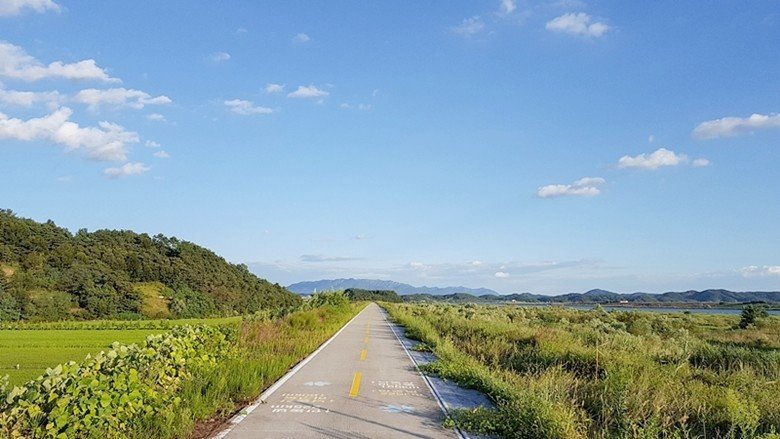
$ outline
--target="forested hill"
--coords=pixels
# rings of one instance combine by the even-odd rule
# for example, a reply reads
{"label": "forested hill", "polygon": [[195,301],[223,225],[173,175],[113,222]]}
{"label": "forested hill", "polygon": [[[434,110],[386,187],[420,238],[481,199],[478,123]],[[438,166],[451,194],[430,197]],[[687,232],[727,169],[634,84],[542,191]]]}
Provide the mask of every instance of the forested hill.
{"label": "forested hill", "polygon": [[130,231],[99,230],[94,232],[80,230],[74,234],[50,221],[42,223],[18,217],[9,210],[0,210],[0,320],[33,319],[98,318],[122,315],[143,315],[151,317],[189,317],[253,312],[261,309],[292,305],[301,300],[278,284],[272,284],[251,274],[245,265],[229,263],[211,251],[192,243],[161,235],[151,236]]}

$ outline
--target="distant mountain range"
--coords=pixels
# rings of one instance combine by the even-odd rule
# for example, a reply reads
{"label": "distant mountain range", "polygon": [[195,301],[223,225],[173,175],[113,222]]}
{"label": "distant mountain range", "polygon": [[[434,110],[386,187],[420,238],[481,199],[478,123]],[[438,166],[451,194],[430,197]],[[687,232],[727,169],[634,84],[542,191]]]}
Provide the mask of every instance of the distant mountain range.
{"label": "distant mountain range", "polygon": [[337,279],[295,283],[287,288],[297,294],[310,294],[316,291],[335,290],[343,290],[349,288],[359,288],[369,290],[391,290],[403,296],[406,301],[427,300],[462,302],[501,302],[512,301],[530,303],[616,303],[625,302],[635,304],[711,303],[736,303],[757,302],[780,303],[780,292],[737,292],[721,289],[710,289],[702,291],[667,292],[658,294],[640,292],[627,294],[616,293],[600,289],[595,289],[582,293],[573,293],[551,296],[528,293],[502,295],[492,290],[484,288],[448,287],[415,287],[411,285],[392,281],[363,279]]}
{"label": "distant mountain range", "polygon": [[417,287],[407,284],[387,280],[355,279],[343,279],[325,280],[302,282],[296,283],[286,288],[292,292],[305,295],[311,294],[316,291],[339,290],[344,290],[348,288],[356,288],[370,290],[390,290],[394,291],[400,295],[423,294],[435,295],[436,296],[460,293],[465,293],[476,296],[489,295],[500,295],[496,291],[485,288],[448,287]]}

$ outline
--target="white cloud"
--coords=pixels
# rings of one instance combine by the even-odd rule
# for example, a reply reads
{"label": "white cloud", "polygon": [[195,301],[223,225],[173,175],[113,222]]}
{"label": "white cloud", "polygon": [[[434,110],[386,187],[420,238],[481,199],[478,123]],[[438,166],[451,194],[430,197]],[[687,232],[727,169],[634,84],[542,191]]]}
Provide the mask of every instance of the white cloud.
{"label": "white cloud", "polygon": [[48,65],[44,65],[28,54],[21,47],[0,40],[0,76],[31,82],[43,79],[56,78],[75,80],[95,80],[107,82],[122,82],[116,78],[111,78],[105,70],[97,66],[96,62],[91,59],[84,60],[74,63],[65,63],[58,61],[53,62]]}
{"label": "white cloud", "polygon": [[497,278],[507,278],[509,277],[509,273],[501,271],[499,271],[494,274],[494,276]]}
{"label": "white cloud", "polygon": [[591,16],[582,12],[579,13],[570,13],[559,16],[546,23],[546,29],[551,31],[593,37],[600,37],[611,28],[603,22],[595,22]]}
{"label": "white cloud", "polygon": [[165,116],[161,114],[157,113],[151,113],[146,116],[147,120],[154,121],[165,122],[166,120]]}
{"label": "white cloud", "polygon": [[300,86],[294,91],[288,94],[287,97],[294,98],[320,98],[329,96],[330,93],[324,90],[322,90],[313,85],[307,86]]}
{"label": "white cloud", "polygon": [[10,139],[22,141],[49,141],[65,146],[67,150],[82,150],[89,158],[105,161],[123,161],[127,160],[128,143],[137,143],[139,139],[136,133],[126,131],[119,125],[103,121],[99,123],[98,127],[81,127],[77,123],[69,121],[73,111],[66,107],[61,107],[47,116],[25,120],[10,118],[4,114],[0,113],[0,139]]}
{"label": "white cloud", "polygon": [[151,148],[158,148],[162,145],[157,142],[152,140],[148,140],[145,142],[145,146]]}
{"label": "white cloud", "polygon": [[42,13],[50,10],[53,11],[60,11],[60,6],[52,0],[0,0],[0,17],[14,16],[20,14],[25,9],[29,9],[39,13]]}
{"label": "white cloud", "polygon": [[470,37],[477,34],[484,30],[485,24],[483,20],[478,16],[474,16],[469,18],[464,19],[460,25],[454,27],[453,31],[458,34],[465,37]]}
{"label": "white cloud", "polygon": [[311,262],[315,263],[324,262],[339,262],[354,261],[359,259],[357,258],[351,257],[335,256],[331,256],[310,254],[300,255],[301,262]]}
{"label": "white cloud", "polygon": [[373,106],[370,104],[366,104],[360,103],[355,105],[347,103],[343,103],[338,106],[343,109],[365,111],[369,111],[373,109]]}
{"label": "white cloud", "polygon": [[153,153],[153,156],[159,158],[169,158],[170,156],[166,151],[162,150],[161,150]]}
{"label": "white cloud", "polygon": [[44,103],[51,109],[55,109],[64,100],[64,96],[60,95],[58,91],[44,92],[40,92],[20,91],[0,89],[0,103],[4,104],[29,108],[38,103]]}
{"label": "white cloud", "polygon": [[654,170],[660,167],[669,166],[676,166],[688,162],[688,157],[683,154],[678,154],[665,148],[661,148],[650,154],[642,154],[632,157],[627,155],[620,158],[618,164],[618,168],[637,168]]}
{"label": "white cloud", "polygon": [[556,184],[539,187],[536,195],[541,198],[549,198],[565,196],[594,196],[600,193],[599,187],[605,184],[606,180],[600,177],[584,177],[571,184]]}
{"label": "white cloud", "polygon": [[740,270],[743,276],[747,277],[770,276],[780,276],[780,265],[770,266],[765,265],[763,266],[758,266],[754,265],[745,267]]}
{"label": "white cloud", "polygon": [[216,52],[209,55],[209,59],[210,61],[218,63],[219,62],[223,62],[227,61],[231,59],[231,55],[229,53],[223,52]]}
{"label": "white cloud", "polygon": [[705,167],[710,165],[711,163],[708,159],[704,158],[698,158],[694,160],[693,159],[692,166],[697,167]]}
{"label": "white cloud", "polygon": [[166,96],[162,95],[154,97],[145,92],[138,90],[122,88],[100,89],[89,88],[79,91],[73,98],[74,102],[81,103],[87,105],[90,110],[97,110],[103,106],[116,107],[127,107],[135,109],[143,109],[145,105],[163,105],[171,103],[171,99]]}
{"label": "white cloud", "polygon": [[514,0],[501,0],[500,5],[500,9],[503,14],[509,14],[516,10],[517,6]]}
{"label": "white cloud", "polygon": [[268,83],[265,88],[265,92],[268,94],[282,93],[284,91],[285,85],[282,84],[278,84]]}
{"label": "white cloud", "polygon": [[750,133],[759,130],[780,127],[780,114],[774,114],[764,115],[755,113],[747,117],[728,117],[702,122],[693,131],[693,137],[701,139],[710,139],[722,137],[730,137],[745,133]]}
{"label": "white cloud", "polygon": [[303,33],[299,33],[292,38],[292,42],[297,43],[305,43],[310,41],[311,39],[307,34]]}
{"label": "white cloud", "polygon": [[270,108],[259,106],[254,106],[253,102],[246,100],[234,99],[224,101],[224,105],[225,105],[229,108],[231,112],[242,115],[265,114],[269,114],[274,112],[274,110]]}
{"label": "white cloud", "polygon": [[150,170],[150,168],[145,166],[143,163],[127,163],[119,167],[113,167],[104,169],[103,173],[109,178],[115,179],[127,176],[134,175],[138,175],[146,172]]}

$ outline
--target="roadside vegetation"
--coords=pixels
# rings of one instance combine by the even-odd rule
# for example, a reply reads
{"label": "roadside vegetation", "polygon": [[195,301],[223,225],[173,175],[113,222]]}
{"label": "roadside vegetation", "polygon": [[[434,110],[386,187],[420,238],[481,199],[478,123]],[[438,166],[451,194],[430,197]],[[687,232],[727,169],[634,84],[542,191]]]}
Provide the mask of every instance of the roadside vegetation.
{"label": "roadside vegetation", "polygon": [[[144,341],[129,344],[113,343],[109,349],[87,357],[81,362],[68,362],[46,369],[40,377],[20,385],[9,385],[6,378],[0,380],[0,437],[41,438],[101,437],[106,438],[168,438],[207,437],[220,422],[260,394],[262,390],[279,378],[293,365],[312,351],[355,315],[365,305],[352,303],[341,293],[329,293],[315,296],[296,310],[264,311],[245,318],[216,320],[214,326],[201,324],[167,327],[169,322],[154,328],[151,322],[88,322],[92,329],[48,329],[44,326],[57,323],[35,324],[34,329],[17,328],[0,332],[40,336],[36,332],[53,332],[61,336],[94,333],[97,340],[104,331],[113,336],[124,334],[133,341],[139,337]],[[127,324],[139,328],[101,329],[106,326]],[[145,336],[142,331],[164,332]]]}
{"label": "roadside vegetation", "polygon": [[740,316],[627,312],[583,311],[553,307],[535,308],[430,304],[383,304],[395,320],[406,328],[407,335],[421,342],[420,349],[431,349],[439,359],[426,367],[426,371],[487,393],[497,404],[496,410],[455,411],[452,421],[465,429],[510,438],[779,438],[780,427],[780,319],[752,309]]}

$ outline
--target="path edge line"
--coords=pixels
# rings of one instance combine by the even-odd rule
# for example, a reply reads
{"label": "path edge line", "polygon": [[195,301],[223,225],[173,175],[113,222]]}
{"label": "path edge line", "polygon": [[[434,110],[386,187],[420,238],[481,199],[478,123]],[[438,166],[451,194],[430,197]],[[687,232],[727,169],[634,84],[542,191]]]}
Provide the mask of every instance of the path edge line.
{"label": "path edge line", "polygon": [[321,351],[328,345],[348,326],[371,305],[369,303],[351,319],[346,323],[333,335],[308,356],[298,363],[283,376],[267,389],[251,404],[247,406],[227,421],[229,426],[209,438],[213,439],[223,439],[242,421],[259,406],[264,403],[269,397],[309,362]]}
{"label": "path edge line", "polygon": [[[406,347],[396,331],[395,326],[401,327],[390,323],[390,322],[387,318],[388,314],[387,311],[380,307],[382,311],[384,320],[390,328],[399,343],[417,371],[420,375],[442,411],[446,416],[450,416],[449,412],[444,401],[427,376],[421,370],[417,362]],[[459,438],[460,439],[472,439],[465,433],[459,427],[455,426],[454,428]]]}

